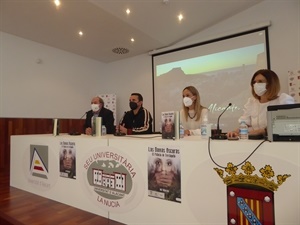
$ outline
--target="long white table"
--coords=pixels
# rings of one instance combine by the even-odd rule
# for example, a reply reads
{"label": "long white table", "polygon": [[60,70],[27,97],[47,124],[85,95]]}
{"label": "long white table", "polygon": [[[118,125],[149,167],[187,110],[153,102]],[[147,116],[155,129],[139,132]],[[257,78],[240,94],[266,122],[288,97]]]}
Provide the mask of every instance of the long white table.
{"label": "long white table", "polygon": [[[127,224],[142,224],[203,225],[210,224],[219,225],[227,224],[227,187],[214,169],[219,167],[214,164],[208,153],[208,140],[203,140],[199,137],[187,137],[175,141],[162,139],[153,135],[117,137],[110,135],[100,137],[62,135],[55,137],[48,135],[20,135],[11,137],[11,168],[10,182],[11,186],[91,212]],[[274,193],[274,205],[275,221],[277,225],[300,225],[300,143],[284,142],[264,142],[248,160],[255,168],[254,173],[260,175],[259,169],[270,165],[275,174],[271,179],[277,182],[276,176],[287,174],[291,175]],[[175,201],[164,200],[158,192],[157,197],[148,196],[148,162],[155,153],[161,153],[161,149],[170,149],[169,153],[175,157],[180,171],[181,197]],[[211,140],[210,145],[210,150],[213,160],[220,165],[226,167],[228,162],[237,165],[252,153],[252,152],[262,141],[250,140],[241,141]],[[60,177],[59,156],[61,149],[70,146],[76,150],[76,178]],[[240,165],[236,174],[243,172]]]}

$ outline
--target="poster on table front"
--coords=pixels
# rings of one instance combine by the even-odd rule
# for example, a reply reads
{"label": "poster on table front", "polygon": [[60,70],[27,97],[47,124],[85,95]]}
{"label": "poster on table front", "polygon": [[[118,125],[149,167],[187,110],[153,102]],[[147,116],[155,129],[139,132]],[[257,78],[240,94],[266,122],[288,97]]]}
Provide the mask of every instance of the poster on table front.
{"label": "poster on table front", "polygon": [[60,163],[59,161],[60,171],[60,176],[62,177],[76,179],[76,149],[75,142],[67,141],[61,141],[60,144],[60,150],[59,157]]}
{"label": "poster on table front", "polygon": [[160,199],[165,200],[176,202],[181,202],[181,182],[180,149],[176,147],[170,146],[166,147],[158,146],[152,146],[148,148],[148,196],[153,197]]}

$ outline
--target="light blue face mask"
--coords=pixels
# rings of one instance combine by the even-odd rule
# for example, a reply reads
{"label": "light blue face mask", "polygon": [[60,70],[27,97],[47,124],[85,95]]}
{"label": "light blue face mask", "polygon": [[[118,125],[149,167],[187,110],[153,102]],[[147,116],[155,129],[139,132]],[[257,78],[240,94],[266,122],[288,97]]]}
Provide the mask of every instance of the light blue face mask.
{"label": "light blue face mask", "polygon": [[96,112],[100,109],[99,104],[91,104],[91,108],[93,112]]}
{"label": "light blue face mask", "polygon": [[188,97],[184,97],[183,100],[183,104],[187,107],[191,106],[193,102],[193,100],[192,99]]}
{"label": "light blue face mask", "polygon": [[265,94],[267,90],[266,87],[266,83],[256,83],[253,85],[254,91],[256,94],[256,95],[261,96]]}

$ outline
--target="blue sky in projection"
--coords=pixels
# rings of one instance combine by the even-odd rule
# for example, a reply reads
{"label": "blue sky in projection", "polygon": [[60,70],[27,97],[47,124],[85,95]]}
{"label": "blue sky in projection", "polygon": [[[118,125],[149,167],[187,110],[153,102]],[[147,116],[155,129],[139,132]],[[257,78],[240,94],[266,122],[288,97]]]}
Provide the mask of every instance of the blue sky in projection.
{"label": "blue sky in projection", "polygon": [[207,55],[188,59],[173,62],[160,65],[157,66],[156,71],[156,76],[160,76],[170,71],[175,68],[181,68],[184,72],[186,74],[190,75],[226,69],[238,67],[244,65],[251,65],[256,64],[257,60],[257,55],[265,51],[264,44],[255,45],[217,53]]}

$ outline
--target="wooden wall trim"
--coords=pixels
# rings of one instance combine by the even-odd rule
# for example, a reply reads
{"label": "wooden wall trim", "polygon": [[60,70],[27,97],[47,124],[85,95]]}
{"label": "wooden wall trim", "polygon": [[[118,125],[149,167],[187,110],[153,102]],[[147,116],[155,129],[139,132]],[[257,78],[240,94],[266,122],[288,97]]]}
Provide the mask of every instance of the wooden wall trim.
{"label": "wooden wall trim", "polygon": [[[52,129],[52,119],[32,118],[0,118],[0,169],[9,170],[10,162],[10,136],[13,135],[38,134],[52,134],[53,130]],[[60,133],[79,132],[84,134],[84,119],[60,119]]]}

